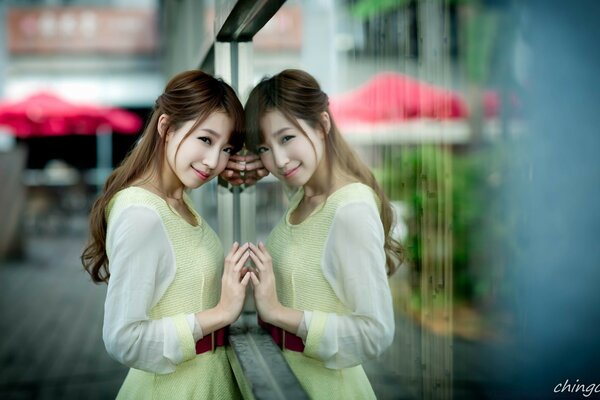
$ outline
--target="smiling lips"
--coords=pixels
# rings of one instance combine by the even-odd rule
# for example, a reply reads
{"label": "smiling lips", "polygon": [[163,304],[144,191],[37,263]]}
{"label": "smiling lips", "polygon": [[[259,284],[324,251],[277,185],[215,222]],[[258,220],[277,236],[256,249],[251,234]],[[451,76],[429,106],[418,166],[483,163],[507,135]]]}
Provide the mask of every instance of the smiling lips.
{"label": "smiling lips", "polygon": [[207,179],[211,176],[210,175],[196,169],[192,167],[192,168],[200,179],[205,180],[209,180]]}
{"label": "smiling lips", "polygon": [[283,177],[287,179],[293,176],[298,170],[300,166],[298,164],[298,166],[294,168],[289,170],[282,173]]}

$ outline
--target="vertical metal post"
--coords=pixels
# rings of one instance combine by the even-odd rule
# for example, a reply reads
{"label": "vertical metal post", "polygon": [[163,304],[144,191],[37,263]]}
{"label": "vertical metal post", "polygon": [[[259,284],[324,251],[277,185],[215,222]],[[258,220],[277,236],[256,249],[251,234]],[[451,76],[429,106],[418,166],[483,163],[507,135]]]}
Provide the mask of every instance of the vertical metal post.
{"label": "vertical metal post", "polygon": [[[241,242],[256,242],[256,185],[252,185],[241,190],[238,197],[239,225],[239,235]],[[252,42],[238,42],[236,45],[236,57],[237,63],[236,86],[235,88],[242,104],[245,104],[250,91],[253,86],[253,49]],[[244,312],[253,312],[256,310],[254,302],[254,298],[251,294],[251,287],[249,290],[244,307]]]}
{"label": "vertical metal post", "polygon": [[[218,222],[220,236],[226,249],[235,241],[241,242],[256,241],[256,217],[255,196],[256,192],[254,186],[244,188],[234,187],[230,189],[223,185],[219,185],[217,192]],[[215,75],[220,77],[229,83],[236,91],[243,105],[253,84],[252,73],[252,42],[216,42],[214,51],[215,55]],[[245,311],[254,311],[254,306],[248,307],[248,302]],[[249,303],[251,303],[252,296],[249,296]]]}
{"label": "vertical metal post", "polygon": [[[227,182],[220,182],[217,188],[217,204],[218,226],[218,232],[226,252],[231,247],[232,243],[236,240],[234,230],[234,196],[228,187]],[[226,42],[215,42],[214,46],[215,60],[215,75],[221,78],[230,84],[232,81],[232,71],[234,67],[231,62],[231,52],[230,47],[232,43]]]}
{"label": "vertical metal post", "polygon": [[[241,191],[239,186],[232,187],[233,203],[233,235],[234,241],[241,242],[241,226],[240,203],[240,193]],[[238,45],[237,41],[229,43],[230,52],[231,74],[231,85],[238,93],[239,83],[238,77],[239,73]]]}

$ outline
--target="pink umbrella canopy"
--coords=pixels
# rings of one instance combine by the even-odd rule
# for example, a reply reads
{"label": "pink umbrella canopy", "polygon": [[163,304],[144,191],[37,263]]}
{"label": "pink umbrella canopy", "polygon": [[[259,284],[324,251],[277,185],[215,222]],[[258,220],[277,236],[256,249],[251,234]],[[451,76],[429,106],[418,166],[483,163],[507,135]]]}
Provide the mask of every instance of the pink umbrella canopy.
{"label": "pink umbrella canopy", "polygon": [[[135,114],[122,109],[84,104],[75,104],[48,92],[40,92],[19,101],[8,101],[0,102],[0,125],[7,126],[15,136],[22,138],[37,136],[56,136],[72,134],[80,134],[87,135],[99,132],[112,131],[128,134],[137,133],[142,125],[142,119]],[[111,129],[98,129],[104,127]]]}
{"label": "pink umbrella canopy", "polygon": [[[398,73],[388,72],[376,75],[366,83],[354,90],[337,96],[333,96],[330,100],[330,109],[337,123],[341,126],[357,123],[391,123],[423,118],[443,120],[454,120],[468,118],[468,105],[461,95],[450,90],[432,85]],[[498,104],[497,96],[492,93],[486,93],[484,101],[485,116],[496,116]]]}

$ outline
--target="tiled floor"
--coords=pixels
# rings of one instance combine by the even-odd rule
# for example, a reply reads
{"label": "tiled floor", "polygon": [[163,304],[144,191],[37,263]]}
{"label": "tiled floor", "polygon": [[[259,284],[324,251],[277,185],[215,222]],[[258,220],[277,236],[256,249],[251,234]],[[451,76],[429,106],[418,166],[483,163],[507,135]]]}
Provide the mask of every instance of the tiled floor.
{"label": "tiled floor", "polygon": [[0,266],[0,317],[0,399],[114,399],[127,369],[110,359],[105,350],[101,337],[103,303],[106,287],[93,284],[80,265],[79,257],[86,235],[28,238],[26,242],[27,256],[25,260],[5,262]]}

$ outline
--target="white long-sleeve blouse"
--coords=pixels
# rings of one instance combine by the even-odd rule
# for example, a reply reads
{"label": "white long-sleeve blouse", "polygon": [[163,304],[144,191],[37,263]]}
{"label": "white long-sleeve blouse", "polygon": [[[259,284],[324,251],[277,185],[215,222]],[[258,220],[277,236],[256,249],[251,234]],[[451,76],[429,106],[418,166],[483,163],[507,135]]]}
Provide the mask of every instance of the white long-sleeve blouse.
{"label": "white long-sleeve blouse", "polygon": [[[174,316],[154,320],[150,318],[150,311],[159,301],[175,277],[175,256],[163,223],[156,211],[145,206],[131,205],[124,210],[108,225],[106,246],[110,261],[110,276],[105,304],[103,338],[108,352],[116,360],[129,367],[161,374],[173,372],[177,364],[185,361]],[[185,321],[195,341],[203,337],[200,326],[196,322],[195,315],[193,313],[185,315]]]}
{"label": "white long-sleeve blouse", "polygon": [[[337,369],[351,367],[378,356],[391,344],[394,334],[394,320],[392,298],[386,272],[386,257],[384,249],[384,234],[377,206],[374,201],[361,200],[346,202],[337,209],[326,240],[320,265],[325,278],[341,302],[352,312],[348,315],[326,313],[325,325],[316,354],[312,355],[323,361],[327,368]],[[296,334],[306,342],[310,332],[311,321],[316,316],[314,311],[303,310],[303,318]]]}

